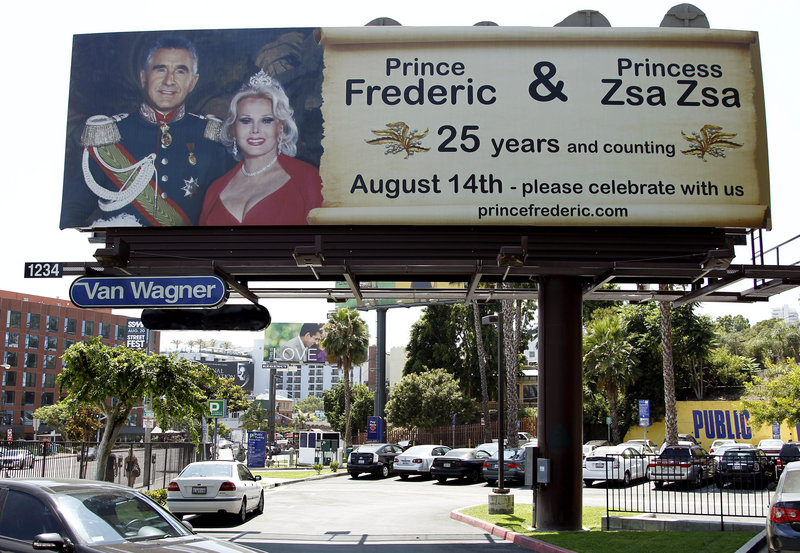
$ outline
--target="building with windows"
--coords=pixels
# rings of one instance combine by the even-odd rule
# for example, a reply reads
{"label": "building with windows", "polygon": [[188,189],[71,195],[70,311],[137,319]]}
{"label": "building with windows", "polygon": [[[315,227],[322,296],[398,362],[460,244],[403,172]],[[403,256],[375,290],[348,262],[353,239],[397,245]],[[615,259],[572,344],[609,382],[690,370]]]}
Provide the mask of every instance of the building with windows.
{"label": "building with windows", "polygon": [[[55,403],[59,400],[56,379],[63,367],[62,355],[67,348],[90,337],[99,337],[107,346],[126,345],[130,318],[114,314],[108,309],[89,310],[76,307],[69,300],[37,296],[0,290],[0,362],[2,373],[0,383],[0,439],[30,439],[34,438],[33,413],[37,408]],[[130,424],[141,433],[141,410],[134,412]],[[150,351],[158,351],[158,332],[149,334]],[[136,329],[139,337],[142,329]]]}

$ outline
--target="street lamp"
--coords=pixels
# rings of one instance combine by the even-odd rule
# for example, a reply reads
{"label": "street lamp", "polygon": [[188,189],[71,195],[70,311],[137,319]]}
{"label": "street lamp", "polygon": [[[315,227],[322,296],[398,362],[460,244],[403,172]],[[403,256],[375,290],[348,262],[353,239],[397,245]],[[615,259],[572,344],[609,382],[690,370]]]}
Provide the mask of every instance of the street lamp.
{"label": "street lamp", "polygon": [[510,490],[504,487],[504,446],[505,424],[505,406],[506,380],[503,359],[503,313],[493,315],[489,315],[482,317],[481,321],[483,325],[495,324],[497,328],[498,342],[497,352],[498,354],[498,425],[499,429],[498,436],[498,487],[492,490],[497,494],[508,494]]}

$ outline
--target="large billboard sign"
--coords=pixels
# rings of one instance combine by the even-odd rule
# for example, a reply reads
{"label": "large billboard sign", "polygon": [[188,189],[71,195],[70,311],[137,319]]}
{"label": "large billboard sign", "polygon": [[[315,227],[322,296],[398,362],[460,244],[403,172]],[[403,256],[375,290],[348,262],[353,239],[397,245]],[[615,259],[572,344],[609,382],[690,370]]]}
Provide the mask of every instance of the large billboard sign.
{"label": "large billboard sign", "polygon": [[234,383],[238,385],[248,392],[254,392],[254,364],[250,361],[238,361],[234,360],[228,361],[217,361],[205,360],[201,363],[212,369],[218,377],[234,379]]}
{"label": "large billboard sign", "polygon": [[323,327],[325,323],[304,322],[306,323],[272,323],[265,331],[264,354],[265,367],[273,366],[280,368],[290,365],[301,365],[321,363],[327,363],[327,354],[319,345],[324,333]]}
{"label": "large billboard sign", "polygon": [[766,129],[758,37],[754,32],[695,29],[535,28],[517,27],[362,27],[356,28],[276,29],[80,35],[75,36],[61,228],[136,225],[528,225],[770,227]]}

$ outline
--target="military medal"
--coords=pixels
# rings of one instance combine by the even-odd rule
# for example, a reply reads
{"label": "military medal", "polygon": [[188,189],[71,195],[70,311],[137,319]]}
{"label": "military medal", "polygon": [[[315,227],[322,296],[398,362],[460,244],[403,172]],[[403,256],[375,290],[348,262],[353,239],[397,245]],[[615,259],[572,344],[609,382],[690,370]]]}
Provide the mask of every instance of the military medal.
{"label": "military medal", "polygon": [[193,151],[195,144],[193,143],[188,143],[187,146],[188,151],[189,149],[188,162],[193,166],[197,164],[197,158],[194,153]]}
{"label": "military medal", "polygon": [[169,132],[170,128],[166,122],[162,122],[160,126],[161,133],[161,137],[160,139],[162,147],[166,148],[170,146],[172,142],[172,138]]}

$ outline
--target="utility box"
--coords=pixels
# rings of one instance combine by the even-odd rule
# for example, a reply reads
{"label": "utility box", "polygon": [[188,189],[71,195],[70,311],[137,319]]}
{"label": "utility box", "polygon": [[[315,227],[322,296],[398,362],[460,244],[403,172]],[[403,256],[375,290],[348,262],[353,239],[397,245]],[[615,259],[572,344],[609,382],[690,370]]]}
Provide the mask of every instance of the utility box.
{"label": "utility box", "polygon": [[546,459],[539,458],[537,461],[537,483],[545,484],[549,484],[551,480],[550,463],[550,459]]}
{"label": "utility box", "polygon": [[534,445],[526,445],[524,453],[525,471],[524,488],[532,488],[536,483],[536,469],[538,457],[538,446]]}

